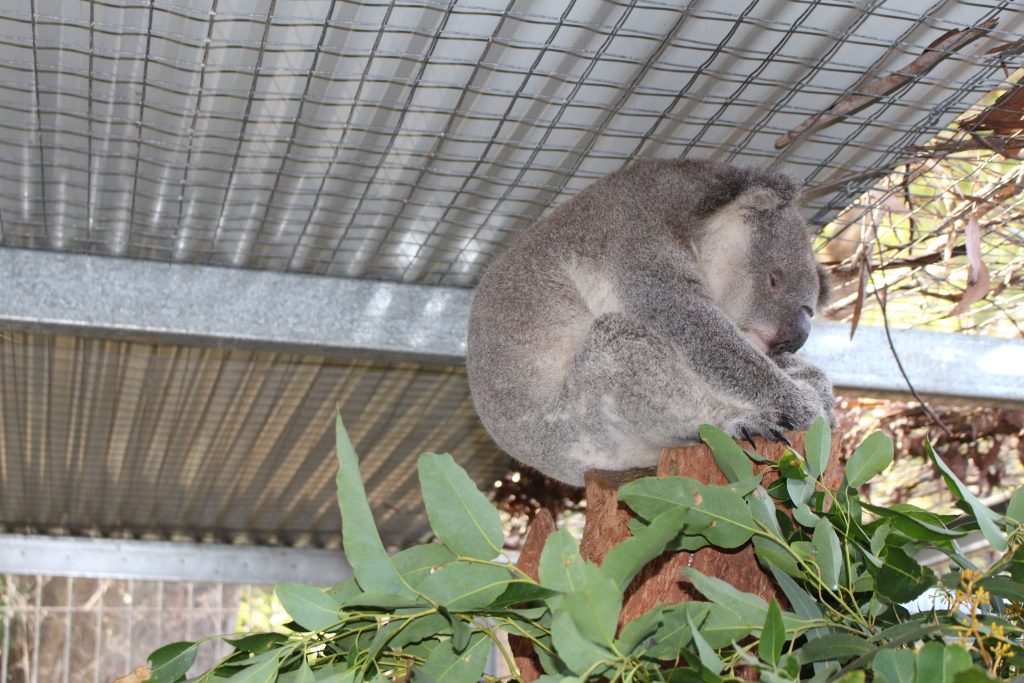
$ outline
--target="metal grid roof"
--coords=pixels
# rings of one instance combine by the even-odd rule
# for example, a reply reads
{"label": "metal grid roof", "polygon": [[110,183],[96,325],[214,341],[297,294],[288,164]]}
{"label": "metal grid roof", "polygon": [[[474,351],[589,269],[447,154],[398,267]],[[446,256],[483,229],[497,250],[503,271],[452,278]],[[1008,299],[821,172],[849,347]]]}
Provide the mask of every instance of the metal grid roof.
{"label": "metal grid roof", "polygon": [[[909,144],[927,139],[1001,80],[1000,58],[971,47],[953,53],[912,85],[834,126],[801,138],[778,155],[773,142],[870,75],[895,71],[944,33],[998,17],[989,43],[1014,41],[1024,29],[1024,14],[1015,2],[906,2],[754,1],[747,3],[596,2],[580,0],[384,2],[210,0],[189,2],[80,2],[28,0],[6,3],[0,14],[0,158],[0,245],[471,287],[490,258],[546,209],[634,157],[702,156],[751,164],[774,163],[810,185],[892,164]],[[849,200],[853,186],[812,199],[808,210],[821,222]]]}
{"label": "metal grid roof", "polygon": [[[17,0],[0,7],[0,248],[19,248],[472,288],[483,269],[518,231],[595,179],[635,158],[693,156],[778,167],[808,185],[808,216],[821,225],[884,174],[1004,80],[1003,55],[985,51],[1024,37],[1024,10],[1015,2],[754,0],[744,3],[560,0],[375,1],[275,0]],[[57,334],[5,332],[0,342],[0,524],[7,530],[232,537],[264,542],[336,544],[337,520],[332,494],[329,419],[339,402],[363,456],[371,495],[388,541],[398,546],[424,531],[409,459],[421,450],[452,450],[480,482],[492,478],[505,464],[476,421],[459,368],[82,338]],[[876,103],[777,151],[775,141],[871,77],[897,72],[947,31],[967,29],[995,17],[999,25]]]}

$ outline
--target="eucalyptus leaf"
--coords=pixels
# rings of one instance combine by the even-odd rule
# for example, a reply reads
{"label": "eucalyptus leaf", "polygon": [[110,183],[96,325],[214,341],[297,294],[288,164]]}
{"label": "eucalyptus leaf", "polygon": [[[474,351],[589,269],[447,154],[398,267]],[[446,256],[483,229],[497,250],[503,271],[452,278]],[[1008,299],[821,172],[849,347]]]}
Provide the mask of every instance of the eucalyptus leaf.
{"label": "eucalyptus leaf", "polygon": [[958,645],[932,641],[925,644],[917,651],[916,660],[917,681],[931,683],[954,683],[954,678],[957,673],[971,668],[972,662],[970,654]]}
{"label": "eucalyptus leaf", "polygon": [[916,659],[914,651],[888,648],[879,652],[873,659],[873,667],[875,675],[875,680],[879,683],[915,683],[916,677]]}
{"label": "eucalyptus leaf", "polygon": [[1017,602],[1024,603],[1024,583],[1002,576],[993,576],[985,579],[979,582],[979,585],[998,597]]}
{"label": "eucalyptus leaf", "polygon": [[275,593],[287,613],[297,622],[310,631],[323,631],[338,623],[340,619],[340,603],[332,596],[320,589],[306,585],[294,583],[280,583],[275,588]]}
{"label": "eucalyptus leaf", "polygon": [[799,503],[793,510],[793,518],[800,524],[805,527],[816,527],[819,522],[823,519],[817,515],[804,503]]}
{"label": "eucalyptus leaf", "polygon": [[148,660],[150,671],[149,680],[158,683],[173,683],[183,677],[195,661],[198,650],[197,644],[193,642],[182,641],[168,644],[154,651],[149,655]]}
{"label": "eucalyptus leaf", "polygon": [[566,528],[553,533],[547,538],[540,557],[538,574],[542,585],[557,591],[568,592],[582,587],[584,583],[584,562],[580,555],[578,543]]}
{"label": "eucalyptus leaf", "polygon": [[996,524],[999,516],[989,508],[963,484],[935,452],[931,445],[930,441],[925,439],[925,453],[939,469],[949,489],[961,500],[968,505],[974,516],[982,533],[993,548],[1000,552],[1006,552],[1008,545],[1006,537]]}
{"label": "eucalyptus leaf", "polygon": [[664,612],[666,608],[664,605],[658,605],[623,626],[619,635],[615,642],[615,650],[619,652],[633,653],[638,650],[643,651],[657,643],[655,635],[664,622]]}
{"label": "eucalyptus leaf", "polygon": [[257,633],[236,639],[223,638],[237,650],[257,654],[267,651],[283,644],[287,641],[287,636],[279,633]]}
{"label": "eucalyptus leaf", "polygon": [[423,664],[415,668],[415,677],[428,676],[439,683],[476,683],[482,675],[491,649],[491,641],[481,632],[472,633],[466,648],[457,653],[450,643],[440,645],[434,648]]}
{"label": "eucalyptus leaf", "polygon": [[796,506],[805,505],[810,500],[814,493],[815,489],[815,480],[811,479],[799,479],[793,478],[785,480],[787,491],[790,499]]}
{"label": "eucalyptus leaf", "polygon": [[805,664],[814,662],[835,661],[841,661],[869,653],[875,648],[867,639],[850,634],[834,632],[825,634],[808,642],[797,651],[797,656],[801,663]]}
{"label": "eucalyptus leaf", "polygon": [[786,638],[786,633],[781,611],[777,601],[773,598],[769,604],[758,647],[758,654],[761,659],[775,666],[779,660]]}
{"label": "eucalyptus leaf", "polygon": [[622,589],[618,587],[616,581],[595,565],[587,563],[584,568],[584,584],[579,588],[564,595],[559,608],[571,615],[581,634],[596,643],[610,648],[614,640],[617,622],[622,602]]}
{"label": "eucalyptus leaf", "polygon": [[695,624],[691,615],[687,612],[687,618],[691,631],[691,637],[693,643],[697,649],[699,658],[702,666],[716,674],[720,673],[724,667],[723,663],[701,633]]}
{"label": "eucalyptus leaf", "polygon": [[1006,513],[1006,517],[1020,524],[1024,522],[1024,485],[1017,488],[1011,497],[1007,505]]}
{"label": "eucalyptus leaf", "polygon": [[783,453],[778,462],[778,466],[781,476],[788,480],[804,480],[807,476],[804,459],[794,450],[787,448]]}
{"label": "eucalyptus leaf", "polygon": [[922,566],[904,552],[900,547],[890,547],[886,555],[885,563],[876,576],[876,593],[896,603],[905,603],[918,597],[928,588],[935,585],[935,576],[933,571]]}
{"label": "eucalyptus leaf", "polygon": [[336,417],[336,432],[338,468],[336,479],[339,506],[342,518],[343,546],[346,558],[362,590],[401,594],[412,594],[411,590],[402,579],[393,566],[377,531],[367,499],[359,468],[358,459],[339,412]]}
{"label": "eucalyptus leaf", "polygon": [[714,426],[706,424],[700,426],[698,432],[699,436],[708,446],[716,463],[728,480],[734,482],[749,478],[754,475],[752,463],[742,448],[727,434]]}
{"label": "eucalyptus leaf", "polygon": [[267,658],[242,669],[233,675],[230,680],[234,683],[271,683],[276,680],[278,674],[279,662],[277,658]]}
{"label": "eucalyptus leaf", "polygon": [[820,478],[827,467],[829,461],[831,448],[831,431],[825,419],[819,416],[814,421],[808,429],[805,438],[806,468],[811,477]]}
{"label": "eucalyptus leaf", "polygon": [[504,593],[514,578],[509,568],[460,560],[456,560],[440,567],[421,582],[419,590],[432,601],[444,606],[451,612],[480,610],[488,606]]}
{"label": "eucalyptus leaf", "polygon": [[504,541],[504,532],[496,509],[479,490],[463,469],[457,465],[449,454],[424,453],[419,457],[418,470],[423,499],[432,529],[442,543],[458,555],[491,561],[500,554]]}
{"label": "eucalyptus leaf", "polygon": [[409,547],[391,556],[391,562],[402,578],[411,586],[415,588],[424,578],[443,565],[456,559],[456,555],[442,543],[427,543]]}
{"label": "eucalyptus leaf", "polygon": [[776,511],[777,509],[774,502],[766,491],[762,486],[758,486],[747,498],[747,504],[751,511],[752,517],[762,528],[778,537],[782,537],[783,533],[779,525]]}
{"label": "eucalyptus leaf", "polygon": [[[824,617],[816,600],[791,578],[776,567],[772,566],[769,570],[789,602],[795,614],[803,620],[811,622],[824,622]],[[822,627],[818,627],[808,630],[806,634],[808,641],[819,638],[828,632]]]}
{"label": "eucalyptus leaf", "polygon": [[620,592],[626,588],[637,572],[662,553],[669,542],[678,535],[683,525],[683,521],[689,512],[688,508],[674,508],[666,510],[655,517],[650,524],[631,537],[623,541],[609,550],[601,565],[601,570],[615,581]]}
{"label": "eucalyptus leaf", "polygon": [[559,611],[554,616],[552,622],[552,642],[559,657],[568,667],[572,673],[582,674],[604,660],[612,661],[613,657],[612,653],[584,636],[579,630],[575,621],[569,613],[564,611]]}
{"label": "eucalyptus leaf", "polygon": [[892,440],[882,432],[874,432],[865,439],[855,450],[847,462],[845,478],[847,485],[856,489],[887,468],[893,460],[894,452]]}
{"label": "eucalyptus leaf", "polygon": [[843,557],[843,553],[838,536],[828,518],[822,517],[814,528],[812,543],[816,551],[816,560],[821,573],[822,580],[827,587],[834,590],[838,587]]}

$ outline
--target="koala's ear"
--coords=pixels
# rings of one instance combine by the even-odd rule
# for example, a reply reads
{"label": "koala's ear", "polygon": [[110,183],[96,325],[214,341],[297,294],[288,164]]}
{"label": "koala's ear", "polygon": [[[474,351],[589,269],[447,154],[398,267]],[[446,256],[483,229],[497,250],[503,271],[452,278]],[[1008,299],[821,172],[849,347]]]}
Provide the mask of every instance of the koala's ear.
{"label": "koala's ear", "polygon": [[738,208],[745,210],[765,211],[770,210],[777,210],[789,202],[783,197],[773,188],[762,186],[754,186],[742,192],[735,201]]}
{"label": "koala's ear", "polygon": [[830,273],[821,263],[817,263],[816,266],[819,285],[819,292],[816,306],[818,310],[822,310],[831,302],[832,296],[832,286]]}

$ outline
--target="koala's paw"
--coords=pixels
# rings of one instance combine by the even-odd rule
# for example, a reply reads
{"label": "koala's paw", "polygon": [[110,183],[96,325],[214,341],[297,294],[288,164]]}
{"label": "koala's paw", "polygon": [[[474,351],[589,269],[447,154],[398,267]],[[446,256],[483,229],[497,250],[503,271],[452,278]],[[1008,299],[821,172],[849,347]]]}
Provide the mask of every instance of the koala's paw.
{"label": "koala's paw", "polygon": [[830,426],[836,426],[834,411],[836,401],[831,383],[824,371],[800,357],[787,353],[772,355],[772,360],[793,379],[797,382],[815,404],[815,417],[819,415],[824,416],[829,422]]}
{"label": "koala's paw", "polygon": [[770,410],[758,412],[751,412],[729,421],[723,426],[725,431],[736,439],[746,440],[754,448],[754,437],[760,436],[767,440],[785,443],[791,445],[785,434],[786,431],[805,428],[798,419],[781,411]]}

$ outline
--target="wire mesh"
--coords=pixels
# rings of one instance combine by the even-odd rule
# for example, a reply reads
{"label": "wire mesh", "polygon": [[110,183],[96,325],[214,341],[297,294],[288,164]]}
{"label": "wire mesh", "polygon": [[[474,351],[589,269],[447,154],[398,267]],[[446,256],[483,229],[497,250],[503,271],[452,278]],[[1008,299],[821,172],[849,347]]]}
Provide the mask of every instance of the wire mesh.
{"label": "wire mesh", "polygon": [[[415,2],[272,1],[83,2],[21,0],[0,9],[0,119],[0,245],[471,287],[490,258],[543,211],[634,157],[702,156],[749,164],[775,164],[812,186],[892,166],[910,145],[926,140],[1000,82],[1001,57],[972,48],[957,50],[910,84],[830,127],[803,136],[779,154],[773,142],[871,76],[893,73],[944,33],[999,18],[985,45],[1016,40],[1024,27],[1024,15],[1015,3],[762,1],[740,3],[555,0],[490,0]],[[843,183],[809,199],[809,215],[823,224],[864,187]]]}
{"label": "wire mesh", "polygon": [[[268,628],[268,611],[262,608],[269,594],[266,588],[235,584],[128,580],[74,577],[0,575],[0,679],[8,683],[106,683],[127,675],[145,662],[149,653],[167,643]],[[205,670],[230,651],[226,643],[208,640],[199,650],[195,670]]]}

